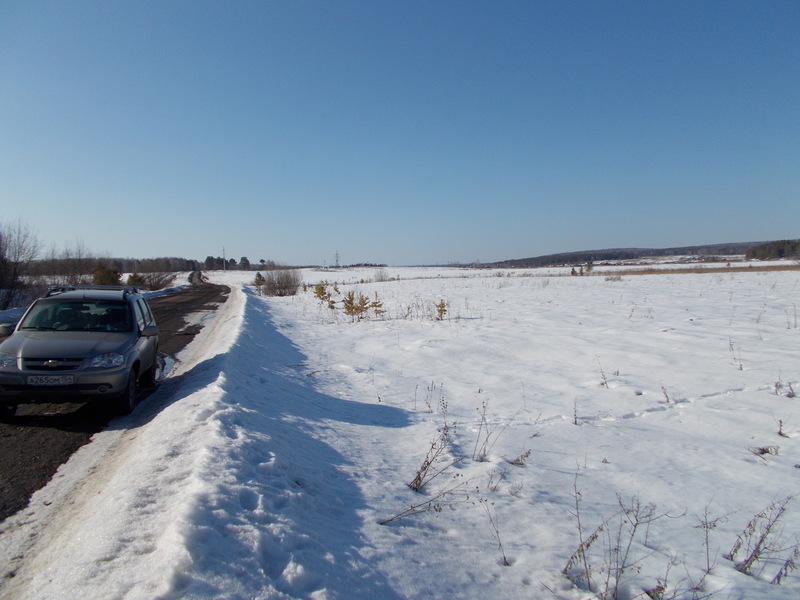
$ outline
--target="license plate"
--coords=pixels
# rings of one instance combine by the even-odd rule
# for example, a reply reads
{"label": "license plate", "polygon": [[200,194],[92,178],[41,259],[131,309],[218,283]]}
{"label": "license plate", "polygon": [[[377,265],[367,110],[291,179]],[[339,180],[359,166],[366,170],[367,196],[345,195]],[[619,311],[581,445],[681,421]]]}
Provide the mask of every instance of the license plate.
{"label": "license plate", "polygon": [[41,386],[51,386],[72,385],[74,382],[74,377],[71,375],[61,375],[57,376],[28,376],[27,381],[28,385]]}

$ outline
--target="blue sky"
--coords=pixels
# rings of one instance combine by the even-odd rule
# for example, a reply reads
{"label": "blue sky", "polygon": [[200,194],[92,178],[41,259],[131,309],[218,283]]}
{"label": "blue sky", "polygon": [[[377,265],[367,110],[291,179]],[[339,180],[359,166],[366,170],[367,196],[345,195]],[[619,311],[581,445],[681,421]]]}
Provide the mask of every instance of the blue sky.
{"label": "blue sky", "polygon": [[24,220],[45,244],[61,248],[79,241],[95,252],[122,257],[177,256],[202,259],[209,255],[298,264],[332,264],[337,250],[343,263],[368,262],[398,265],[501,260],[568,251],[617,247],[658,247],[800,238],[800,2],[548,2],[210,1],[62,2],[4,0],[0,5],[0,222]]}

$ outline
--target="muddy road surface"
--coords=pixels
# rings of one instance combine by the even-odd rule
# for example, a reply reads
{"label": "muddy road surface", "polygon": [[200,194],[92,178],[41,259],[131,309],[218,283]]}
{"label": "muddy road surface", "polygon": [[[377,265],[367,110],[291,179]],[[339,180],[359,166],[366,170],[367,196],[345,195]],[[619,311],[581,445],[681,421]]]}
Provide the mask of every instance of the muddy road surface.
{"label": "muddy road surface", "polygon": [[[95,403],[81,403],[20,405],[14,417],[7,422],[0,422],[0,522],[25,507],[31,495],[47,483],[59,467],[79,448],[88,442],[92,435],[103,429],[114,416]],[[230,291],[228,287],[203,282],[200,273],[193,273],[190,285],[169,294],[148,300],[160,330],[160,354],[165,357],[173,357],[189,343],[202,327],[197,316],[211,313],[226,300]],[[157,388],[139,391],[139,401],[145,401]]]}

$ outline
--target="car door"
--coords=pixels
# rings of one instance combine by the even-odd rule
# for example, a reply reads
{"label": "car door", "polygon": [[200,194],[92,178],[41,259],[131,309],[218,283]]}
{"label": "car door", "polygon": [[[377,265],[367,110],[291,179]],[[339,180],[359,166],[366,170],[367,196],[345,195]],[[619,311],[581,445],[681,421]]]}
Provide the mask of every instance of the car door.
{"label": "car door", "polygon": [[158,336],[140,336],[146,326],[155,324],[153,316],[146,303],[142,298],[138,298],[134,304],[134,312],[140,337],[139,342],[141,366],[142,372],[155,364],[157,352],[158,340]]}

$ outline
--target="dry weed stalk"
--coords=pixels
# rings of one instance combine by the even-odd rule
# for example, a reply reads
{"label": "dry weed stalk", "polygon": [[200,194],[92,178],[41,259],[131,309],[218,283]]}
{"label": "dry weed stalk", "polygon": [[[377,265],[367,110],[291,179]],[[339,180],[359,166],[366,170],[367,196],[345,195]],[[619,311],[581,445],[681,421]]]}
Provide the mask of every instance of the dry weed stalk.
{"label": "dry weed stalk", "polygon": [[525,466],[527,460],[530,456],[531,452],[530,448],[514,459],[508,462],[513,465],[519,467]]}
{"label": "dry weed stalk", "polygon": [[715,530],[719,524],[726,522],[731,513],[712,519],[709,518],[709,510],[710,502],[704,507],[704,512],[702,517],[697,517],[699,523],[695,527],[703,530],[704,534],[704,540],[703,545],[705,549],[706,562],[705,575],[710,574],[716,565],[716,557],[712,564],[711,557],[709,535],[711,531]]}
{"label": "dry weed stalk", "polygon": [[478,501],[485,511],[489,521],[491,533],[498,545],[498,547],[501,553],[503,566],[511,566],[511,563],[507,557],[501,540],[497,515],[494,504],[485,499],[481,498]]}
{"label": "dry weed stalk", "polygon": [[764,446],[760,447],[752,447],[747,449],[764,464],[768,463],[767,456],[778,456],[780,452],[780,446]]}
{"label": "dry weed stalk", "polygon": [[[575,509],[571,514],[575,517],[578,531],[579,544],[561,572],[575,583],[584,586],[602,600],[616,600],[627,583],[640,572],[644,561],[650,554],[639,556],[634,552],[634,542],[648,546],[649,527],[652,523],[663,518],[679,518],[666,513],[657,513],[655,504],[643,505],[637,495],[626,502],[618,495],[619,511],[602,522],[590,535],[586,537],[581,515],[582,496],[577,487],[577,472],[573,486]],[[667,596],[667,576],[675,561],[674,557],[669,560],[665,576],[659,580],[658,584],[644,593],[651,598],[677,597],[680,592],[676,589],[671,596]],[[602,553],[590,552],[598,538],[603,540]],[[595,560],[600,560],[599,566],[595,567]],[[616,519],[616,527],[611,525]]]}
{"label": "dry weed stalk", "polygon": [[445,508],[453,508],[455,504],[470,502],[470,497],[465,488],[469,484],[469,480],[463,479],[463,474],[457,473],[453,475],[453,479],[450,484],[438,492],[429,499],[418,504],[414,504],[394,515],[378,522],[381,525],[385,525],[399,519],[419,514],[430,512],[439,513]]}
{"label": "dry weed stalk", "polygon": [[595,359],[598,365],[602,379],[602,381],[601,385],[607,389],[609,388],[608,381],[605,373],[600,362],[599,356],[595,354]]}
{"label": "dry weed stalk", "polygon": [[503,427],[498,431],[493,430],[489,425],[486,416],[488,405],[488,400],[482,400],[482,407],[478,409],[480,416],[479,427],[472,456],[472,460],[480,462],[486,461],[488,456],[497,440],[521,411],[519,408]]}
{"label": "dry weed stalk", "polygon": [[446,422],[437,432],[426,455],[411,482],[407,483],[409,487],[416,492],[420,492],[425,485],[446,471],[460,459],[449,462],[444,466],[436,466],[441,464],[444,454],[448,451],[450,439],[449,426]]}
{"label": "dry weed stalk", "polygon": [[[778,523],[785,512],[787,504],[792,500],[794,496],[788,496],[772,503],[763,510],[756,513],[736,540],[730,551],[725,557],[735,563],[735,568],[744,574],[751,574],[754,565],[781,549],[774,545],[773,540],[779,536]],[[786,562],[776,578],[780,581],[788,570],[794,564],[795,552]],[[744,557],[741,561],[736,562],[739,552],[744,552]],[[797,548],[796,544],[793,549]]]}
{"label": "dry weed stalk", "polygon": [[800,545],[795,545],[790,555],[784,563],[779,571],[771,581],[771,584],[776,585],[780,585],[783,579],[798,568],[798,559],[800,559]]}

